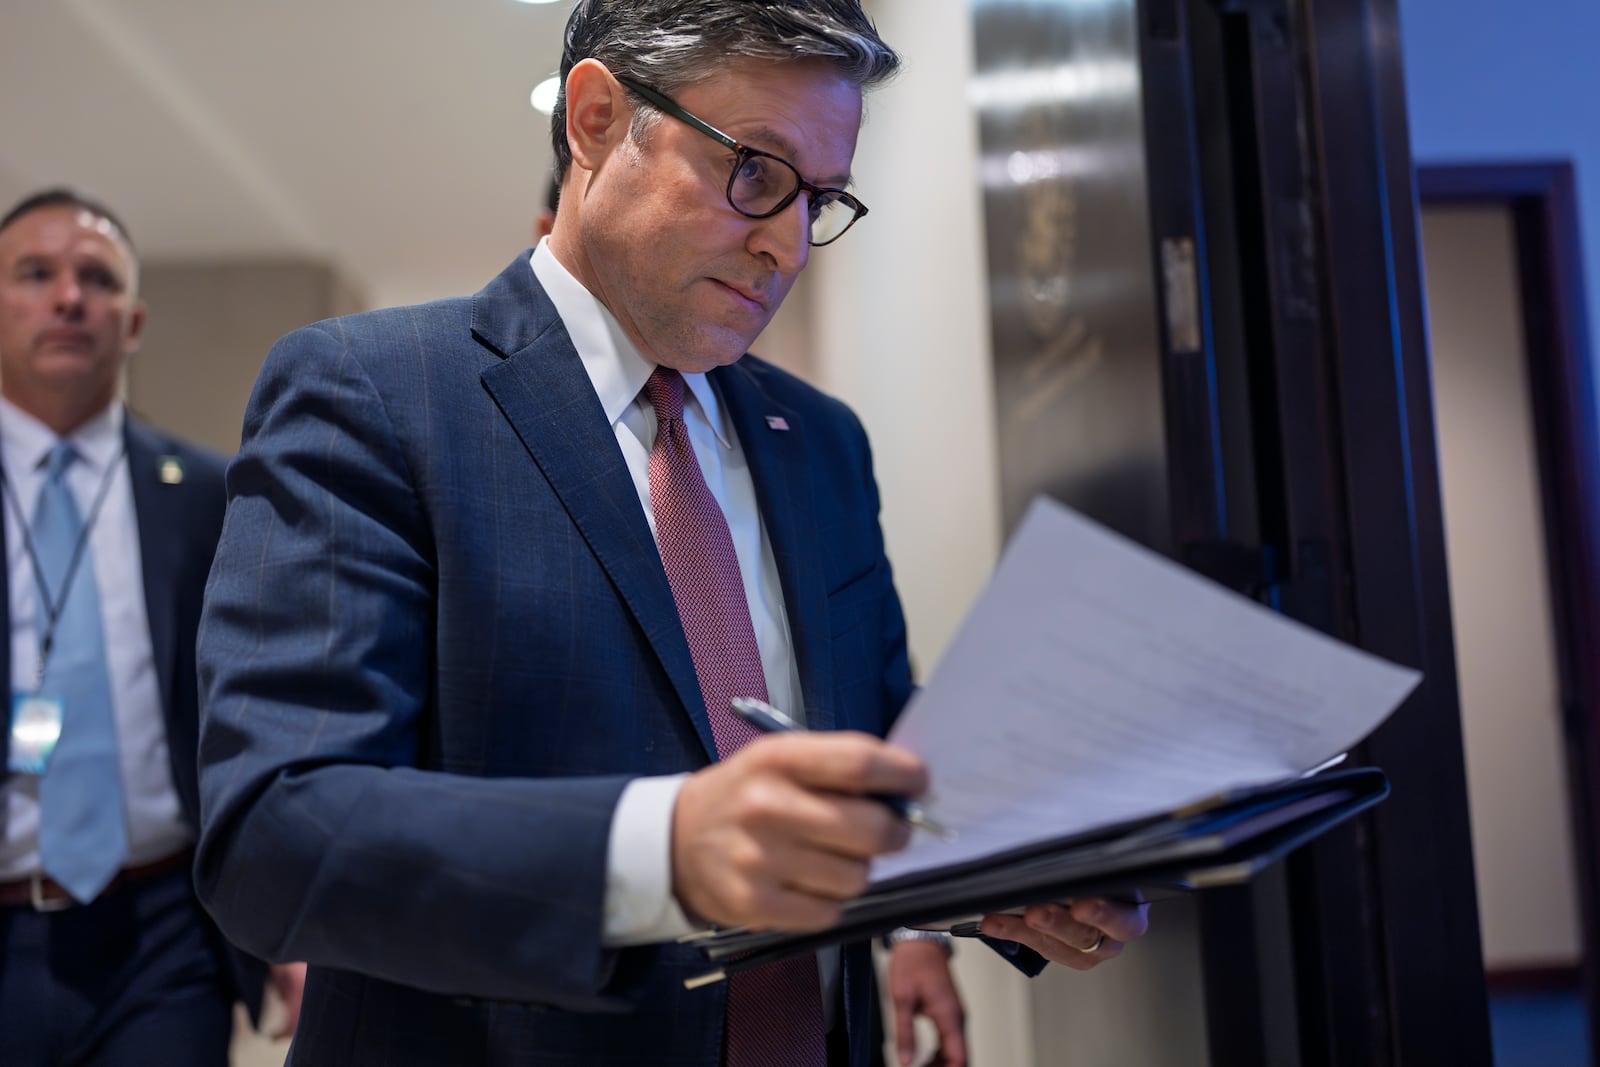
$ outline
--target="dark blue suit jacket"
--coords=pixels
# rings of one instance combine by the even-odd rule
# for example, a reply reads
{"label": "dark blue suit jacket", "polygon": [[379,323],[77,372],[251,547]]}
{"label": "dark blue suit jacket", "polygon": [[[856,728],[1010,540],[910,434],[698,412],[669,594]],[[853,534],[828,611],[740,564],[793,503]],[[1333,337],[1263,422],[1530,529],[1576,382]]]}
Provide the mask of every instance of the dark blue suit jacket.
{"label": "dark blue suit jacket", "polygon": [[[198,833],[200,805],[196,766],[198,723],[195,647],[205,585],[222,524],[225,501],[223,457],[165,434],[128,415],[123,427],[139,537],[146,610],[166,729],[171,775],[184,815]],[[227,954],[238,997],[245,1001],[253,1018],[258,1015],[264,986],[265,965],[229,948]],[[0,678],[11,679],[10,637],[0,640]],[[161,478],[161,468],[170,458],[179,461],[182,479],[171,483]],[[10,609],[9,574],[0,566],[0,612]],[[0,730],[0,775],[4,774],[8,734]],[[4,524],[13,518],[9,508],[0,508],[0,545],[4,544]]]}
{"label": "dark blue suit jacket", "polygon": [[[297,1064],[717,1064],[725,990],[684,991],[682,978],[700,969],[697,953],[672,945],[611,951],[601,945],[608,833],[617,797],[631,777],[700,769],[714,757],[712,735],[670,588],[624,459],[566,331],[522,255],[477,296],[332,320],[290,334],[270,354],[247,411],[243,445],[228,474],[229,505],[200,635],[203,830],[197,870],[202,897],[227,933],[252,952],[313,964],[292,1060]],[[878,525],[878,500],[865,433],[845,406],[749,355],[711,374],[745,450],[781,578],[807,714],[815,726],[883,733],[910,693],[904,625]],[[867,947],[845,952],[843,994],[852,1064],[871,1062],[880,1034]]]}

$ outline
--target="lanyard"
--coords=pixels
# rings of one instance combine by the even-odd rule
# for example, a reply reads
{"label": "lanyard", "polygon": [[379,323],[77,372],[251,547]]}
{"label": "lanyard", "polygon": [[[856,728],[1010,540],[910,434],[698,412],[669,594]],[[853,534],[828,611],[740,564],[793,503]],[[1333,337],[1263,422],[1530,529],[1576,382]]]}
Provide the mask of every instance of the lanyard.
{"label": "lanyard", "polygon": [[[39,660],[35,678],[34,692],[38,692],[42,687],[48,662],[53,646],[57,625],[92,532],[98,520],[114,474],[126,453],[126,445],[124,441],[102,476],[88,516],[73,548],[58,596],[51,597],[32,535],[31,526],[23,513],[15,490],[5,473],[4,466],[0,464],[0,486],[19,524],[25,549],[32,565],[45,617],[41,632]],[[64,486],[70,494],[70,486]]]}

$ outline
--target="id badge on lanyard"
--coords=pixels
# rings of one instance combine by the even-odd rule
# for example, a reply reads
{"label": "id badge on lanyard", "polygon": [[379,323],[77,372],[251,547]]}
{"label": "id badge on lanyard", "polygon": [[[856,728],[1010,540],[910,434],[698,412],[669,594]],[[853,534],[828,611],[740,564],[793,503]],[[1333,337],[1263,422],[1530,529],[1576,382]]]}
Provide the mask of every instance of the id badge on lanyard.
{"label": "id badge on lanyard", "polygon": [[14,690],[12,694],[7,768],[12,772],[42,776],[61,734],[65,706],[60,698],[37,692]]}
{"label": "id badge on lanyard", "polygon": [[36,682],[33,690],[12,689],[7,767],[11,772],[38,775],[44,774],[61,734],[64,717],[64,700],[41,691],[54,642],[56,624],[67,599],[68,589],[82,559],[90,534],[97,522],[114,474],[126,451],[125,443],[101,478],[88,517],[79,535],[59,591],[53,600],[49,597],[39,558],[31,537],[31,529],[4,469],[0,466],[0,489],[15,513],[40,591],[41,645]]}

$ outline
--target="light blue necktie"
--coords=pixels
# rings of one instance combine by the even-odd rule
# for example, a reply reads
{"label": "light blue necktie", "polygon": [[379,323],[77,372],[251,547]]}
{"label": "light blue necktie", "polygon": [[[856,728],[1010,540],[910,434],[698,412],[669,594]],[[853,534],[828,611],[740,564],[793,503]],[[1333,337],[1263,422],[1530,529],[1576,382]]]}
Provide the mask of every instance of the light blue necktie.
{"label": "light blue necktie", "polygon": [[60,605],[41,693],[62,699],[64,710],[61,735],[41,782],[39,847],[43,869],[81,902],[91,901],[112,880],[127,856],[127,840],[120,771],[99,598],[92,555],[87,544],[70,576],[71,561],[85,526],[64,474],[77,456],[72,444],[59,441],[48,456],[47,478],[39,494],[31,532],[45,588],[40,588],[36,627],[42,640],[50,606]]}

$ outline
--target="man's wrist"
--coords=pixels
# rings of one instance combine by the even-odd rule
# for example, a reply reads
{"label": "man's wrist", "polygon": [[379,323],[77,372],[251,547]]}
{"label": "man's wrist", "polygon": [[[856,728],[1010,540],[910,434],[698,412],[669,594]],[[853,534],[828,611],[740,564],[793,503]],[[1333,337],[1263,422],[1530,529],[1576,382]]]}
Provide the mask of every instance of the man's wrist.
{"label": "man's wrist", "polygon": [[891,949],[898,944],[909,941],[921,941],[939,945],[947,957],[953,955],[953,939],[950,934],[942,931],[907,928],[902,927],[890,931],[882,936],[881,941],[884,948]]}
{"label": "man's wrist", "polygon": [[672,892],[671,829],[678,791],[687,775],[633,778],[620,794],[609,837],[602,942],[609,949],[669,940],[699,928],[682,910]]}

